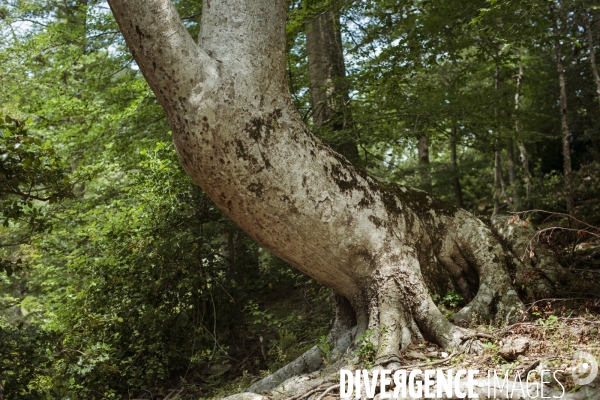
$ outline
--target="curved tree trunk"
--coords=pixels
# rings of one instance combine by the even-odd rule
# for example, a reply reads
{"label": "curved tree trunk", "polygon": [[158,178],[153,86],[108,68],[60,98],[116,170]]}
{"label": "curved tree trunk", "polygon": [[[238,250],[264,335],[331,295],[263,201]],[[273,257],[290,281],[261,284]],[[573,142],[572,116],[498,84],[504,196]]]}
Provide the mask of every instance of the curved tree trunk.
{"label": "curved tree trunk", "polygon": [[314,137],[303,124],[291,101],[285,75],[285,2],[281,0],[204,0],[200,46],[190,38],[169,0],[109,0],[110,5],[134,57],[167,114],[180,160],[187,172],[226,214],[259,243],[292,265],[333,290],[347,307],[338,310],[338,338],[352,326],[356,334],[372,328],[380,362],[397,358],[399,348],[423,337],[447,347],[459,346],[465,331],[445,319],[429,295],[454,290],[472,301],[454,316],[456,322],[477,316],[509,318],[521,304],[513,287],[509,267],[519,262],[501,243],[491,228],[469,213],[421,191],[378,181],[370,177]]}

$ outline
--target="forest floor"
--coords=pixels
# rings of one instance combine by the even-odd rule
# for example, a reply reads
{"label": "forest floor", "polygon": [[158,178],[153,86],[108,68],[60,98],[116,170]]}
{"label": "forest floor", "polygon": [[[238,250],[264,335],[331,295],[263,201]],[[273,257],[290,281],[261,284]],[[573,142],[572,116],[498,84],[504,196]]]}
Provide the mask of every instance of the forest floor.
{"label": "forest floor", "polygon": [[[518,372],[524,383],[529,372],[533,370],[531,382],[538,381],[542,370],[549,370],[556,380],[546,377],[545,382],[552,381],[544,386],[554,391],[549,393],[562,398],[600,399],[600,378],[587,385],[581,386],[573,382],[573,373],[582,362],[575,355],[579,352],[589,353],[600,361],[600,312],[582,306],[579,310],[569,310],[565,308],[566,314],[558,314],[552,306],[555,301],[540,302],[542,309],[537,320],[517,323],[502,327],[486,325],[469,326],[473,331],[477,332],[477,340],[481,346],[478,352],[456,352],[451,355],[431,342],[416,343],[400,352],[402,366],[395,369],[405,369],[409,372],[415,369],[466,370],[479,370],[475,377],[483,381],[488,380],[488,371],[494,380],[494,370],[500,381],[508,374],[510,383],[514,381]],[[238,394],[242,388],[229,387],[232,400],[286,400],[332,400],[340,398],[337,388],[326,391],[340,383],[340,368],[353,370],[363,368],[356,357],[327,365],[320,371],[287,381],[272,391],[258,396],[247,394]],[[522,354],[510,354],[510,342],[516,338],[527,343],[525,350],[521,349]],[[517,391],[513,398],[520,398]]]}
{"label": "forest floor", "polygon": [[[577,289],[578,282],[599,281],[600,245],[595,240],[575,245],[569,259],[564,258],[564,253],[557,255],[563,265],[569,265],[576,277],[574,286],[561,288],[554,297],[526,303],[526,309],[521,319],[514,323],[478,324],[472,323],[468,328],[475,332],[470,350],[462,351],[444,350],[429,342],[415,343],[400,352],[401,366],[395,368],[410,371],[415,369],[468,370],[480,370],[475,376],[482,381],[488,379],[488,370],[493,376],[494,370],[501,381],[507,373],[511,382],[519,373],[525,383],[527,374],[532,370],[532,377],[539,377],[543,370],[549,370],[557,378],[545,386],[555,390],[552,394],[564,399],[581,399],[600,400],[600,376],[588,385],[580,386],[573,381],[574,370],[582,377],[581,360],[576,357],[579,351],[590,354],[600,363],[600,293],[584,293]],[[356,352],[335,362],[328,362],[325,349],[324,364],[320,371],[290,379],[272,391],[261,395],[242,394],[249,385],[275,370],[255,372],[245,371],[235,376],[225,374],[207,390],[200,385],[181,387],[171,393],[169,400],[184,399],[219,399],[234,395],[230,400],[331,400],[339,398],[339,390],[333,387],[340,384],[340,368],[353,370],[374,367],[368,359],[359,359]],[[315,338],[309,345],[306,341],[289,345],[285,351],[294,357],[282,357],[288,361],[300,354],[299,349],[304,350],[313,345],[321,343]],[[452,312],[460,309],[460,305],[451,303],[455,299],[440,299],[440,307],[451,317]],[[298,303],[288,299],[278,304],[287,304],[288,311],[280,309],[278,313],[284,314],[293,312]],[[365,345],[364,341],[356,345],[356,350]],[[274,352],[267,352],[267,357],[273,357]],[[515,338],[521,343],[515,346]],[[290,296],[290,292],[280,294]],[[519,398],[517,391],[514,398]]]}

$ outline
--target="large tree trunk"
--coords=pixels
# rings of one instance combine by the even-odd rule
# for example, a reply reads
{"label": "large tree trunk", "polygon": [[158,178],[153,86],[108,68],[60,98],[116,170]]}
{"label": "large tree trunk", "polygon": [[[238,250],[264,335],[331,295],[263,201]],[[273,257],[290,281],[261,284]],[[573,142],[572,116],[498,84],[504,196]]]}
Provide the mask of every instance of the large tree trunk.
{"label": "large tree trunk", "polygon": [[310,84],[311,99],[313,110],[313,122],[315,131],[326,129],[340,133],[340,137],[335,138],[331,144],[334,149],[356,164],[360,160],[355,140],[349,134],[352,124],[352,120],[349,105],[348,85],[345,79],[345,66],[338,13],[330,10],[320,14],[306,24],[306,46]]}
{"label": "large tree trunk", "polygon": [[321,142],[307,130],[292,103],[285,75],[285,31],[286,8],[284,0],[205,0],[203,4],[202,27],[199,46],[193,43],[170,0],[109,0],[111,9],[140,68],[167,114],[180,160],[187,172],[225,213],[261,245],[321,283],[333,289],[346,307],[338,307],[337,338],[351,328],[357,334],[372,328],[379,362],[396,358],[401,347],[424,337],[445,347],[455,347],[461,344],[464,331],[446,319],[434,303],[430,294],[455,290],[472,301],[454,316],[457,322],[474,316],[509,318],[521,304],[514,289],[508,267],[520,263],[502,244],[490,227],[469,213],[421,191],[379,181],[370,177]]}

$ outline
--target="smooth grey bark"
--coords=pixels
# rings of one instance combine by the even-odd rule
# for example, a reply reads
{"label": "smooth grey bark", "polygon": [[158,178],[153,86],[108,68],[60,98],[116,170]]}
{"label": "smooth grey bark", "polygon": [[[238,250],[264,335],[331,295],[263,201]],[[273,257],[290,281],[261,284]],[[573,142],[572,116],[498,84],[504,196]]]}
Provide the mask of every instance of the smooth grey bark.
{"label": "smooth grey bark", "polygon": [[336,140],[331,146],[355,164],[360,161],[356,141],[348,133],[352,126],[352,119],[349,104],[348,84],[345,78],[345,66],[339,19],[338,15],[333,9],[322,13],[306,23],[306,46],[310,84],[311,99],[313,110],[313,124],[315,131],[326,129],[336,132],[343,132],[343,136]]}
{"label": "smooth grey bark", "polygon": [[[570,133],[568,125],[567,100],[565,71],[562,60],[561,47],[559,39],[559,32],[556,20],[557,17],[553,15],[552,25],[554,37],[554,42],[557,70],[559,76],[560,98],[561,129],[562,133],[563,167],[563,172],[565,184],[566,209],[569,214],[573,214],[574,210],[574,188],[572,176],[572,170],[570,144]],[[549,3],[550,10],[554,15],[554,8],[553,3]]]}
{"label": "smooth grey bark", "polygon": [[[513,286],[508,267],[520,263],[504,246],[490,227],[469,213],[419,190],[375,180],[325,145],[307,130],[292,103],[285,75],[285,31],[286,9],[284,0],[204,0],[199,46],[188,34],[170,0],[109,0],[109,4],[129,47],[146,79],[166,112],[179,158],[188,175],[208,194],[218,207],[262,246],[316,280],[329,287],[349,305],[345,309],[338,307],[337,330],[347,333],[349,320],[356,335],[372,328],[379,362],[397,358],[399,349],[423,337],[444,347],[457,347],[462,343],[465,330],[449,322],[435,305],[430,294],[455,290],[471,301],[453,317],[458,322],[472,318],[509,318],[522,305]],[[334,340],[341,342],[341,332]]]}
{"label": "smooth grey bark", "polygon": [[429,193],[433,193],[431,175],[431,171],[429,153],[429,149],[428,136],[423,135],[418,138],[418,156],[419,172],[421,184],[421,188],[425,191]]}
{"label": "smooth grey bark", "polygon": [[586,31],[587,40],[589,49],[589,54],[590,64],[596,87],[596,91],[598,98],[600,104],[600,76],[596,65],[595,52],[593,37],[592,25],[590,20],[589,11],[584,9],[584,15]]}

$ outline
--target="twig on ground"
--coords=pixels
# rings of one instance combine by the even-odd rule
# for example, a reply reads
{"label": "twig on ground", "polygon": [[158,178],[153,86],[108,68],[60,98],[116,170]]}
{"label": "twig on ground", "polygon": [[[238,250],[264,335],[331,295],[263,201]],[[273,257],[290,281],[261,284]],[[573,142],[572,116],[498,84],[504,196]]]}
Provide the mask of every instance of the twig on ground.
{"label": "twig on ground", "polygon": [[530,312],[528,311],[531,310],[535,304],[546,301],[549,302],[573,301],[576,300],[592,300],[588,298],[544,298],[546,299],[541,299],[530,303],[530,306],[524,313]]}
{"label": "twig on ground", "polygon": [[540,364],[541,360],[538,360],[534,362],[528,367],[524,370],[523,375],[527,375],[529,372],[533,370]]}
{"label": "twig on ground", "polygon": [[314,386],[307,391],[291,397],[286,400],[300,400],[310,396],[315,393],[319,391],[324,389],[323,385],[330,383],[330,381],[325,381],[327,382],[322,382],[315,386]]}
{"label": "twig on ground", "polygon": [[335,389],[340,389],[340,384],[336,384],[336,385],[331,386],[322,393],[316,400],[322,400],[325,396],[327,394],[331,391]]}
{"label": "twig on ground", "polygon": [[575,317],[572,318],[568,317],[559,317],[560,320],[576,320],[581,321],[585,323],[591,324],[600,325],[600,321],[596,321],[586,320],[585,318]]}
{"label": "twig on ground", "polygon": [[480,338],[484,338],[492,340],[497,340],[497,338],[491,335],[480,332],[478,332],[472,335],[467,335],[462,337],[463,340],[469,339]]}
{"label": "twig on ground", "polygon": [[164,399],[165,400],[167,400],[171,398],[175,395],[179,395],[184,390],[185,386],[183,386],[178,390],[176,389],[170,392]]}

